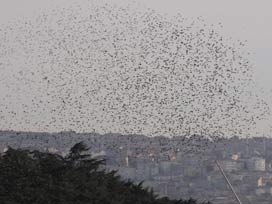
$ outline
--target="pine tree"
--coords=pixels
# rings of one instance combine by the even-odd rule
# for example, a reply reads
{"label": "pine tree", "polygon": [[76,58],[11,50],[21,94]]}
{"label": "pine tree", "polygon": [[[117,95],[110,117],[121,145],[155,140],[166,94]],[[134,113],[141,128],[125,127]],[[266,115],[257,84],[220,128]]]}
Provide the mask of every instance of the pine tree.
{"label": "pine tree", "polygon": [[101,160],[92,159],[89,154],[83,154],[89,149],[82,143],[78,143],[71,148],[69,155],[65,157],[55,154],[33,151],[9,148],[8,151],[0,156],[0,203],[3,204],[197,204],[196,200],[172,200],[166,197],[162,198],[158,198],[151,189],[143,188],[143,183],[135,184],[131,181],[123,181],[116,173],[116,171],[107,172],[99,167],[105,162]]}

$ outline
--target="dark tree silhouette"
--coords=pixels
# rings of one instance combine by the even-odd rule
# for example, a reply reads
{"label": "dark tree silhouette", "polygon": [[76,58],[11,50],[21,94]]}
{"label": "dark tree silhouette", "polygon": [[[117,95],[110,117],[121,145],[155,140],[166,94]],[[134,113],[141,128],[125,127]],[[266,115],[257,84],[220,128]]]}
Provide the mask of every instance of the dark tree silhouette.
{"label": "dark tree silhouette", "polygon": [[186,200],[172,200],[166,197],[160,198],[153,193],[152,189],[145,188],[141,184],[135,184],[130,181],[122,181],[115,171],[108,172],[100,168],[104,161],[93,159],[88,154],[84,154],[87,149],[83,143],[79,143],[71,148],[69,155],[65,157],[55,154],[33,151],[17,149],[17,150],[10,148],[0,156],[0,203],[3,204],[194,204],[198,203],[194,199]]}

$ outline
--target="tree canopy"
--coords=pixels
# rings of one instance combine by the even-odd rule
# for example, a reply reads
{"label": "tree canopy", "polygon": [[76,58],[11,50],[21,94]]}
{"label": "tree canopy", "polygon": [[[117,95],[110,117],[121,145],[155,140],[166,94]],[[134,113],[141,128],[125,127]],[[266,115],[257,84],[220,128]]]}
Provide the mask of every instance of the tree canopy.
{"label": "tree canopy", "polygon": [[5,204],[198,204],[195,200],[191,199],[187,200],[172,200],[167,197],[161,198],[154,194],[152,189],[145,188],[141,184],[135,184],[131,181],[124,181],[118,176],[116,171],[107,171],[101,166],[104,161],[93,159],[90,155],[86,153],[87,148],[83,143],[79,143],[72,147],[68,156],[63,156],[46,152],[34,151],[10,148],[0,156],[0,203]]}

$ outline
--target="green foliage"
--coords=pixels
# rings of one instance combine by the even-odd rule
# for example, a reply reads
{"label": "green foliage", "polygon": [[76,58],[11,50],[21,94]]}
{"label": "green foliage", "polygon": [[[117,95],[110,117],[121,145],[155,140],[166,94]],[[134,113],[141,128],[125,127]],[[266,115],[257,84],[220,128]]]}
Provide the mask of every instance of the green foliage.
{"label": "green foliage", "polygon": [[55,154],[39,152],[40,151],[18,150],[10,148],[4,154],[0,156],[0,203],[3,204],[196,204],[196,200],[171,200],[167,197],[159,198],[149,189],[143,188],[142,183],[137,185],[130,181],[122,181],[115,171],[107,172],[98,167],[104,162],[93,159],[87,154],[83,154],[87,149],[83,143],[79,143],[70,149],[69,155],[65,157]]}

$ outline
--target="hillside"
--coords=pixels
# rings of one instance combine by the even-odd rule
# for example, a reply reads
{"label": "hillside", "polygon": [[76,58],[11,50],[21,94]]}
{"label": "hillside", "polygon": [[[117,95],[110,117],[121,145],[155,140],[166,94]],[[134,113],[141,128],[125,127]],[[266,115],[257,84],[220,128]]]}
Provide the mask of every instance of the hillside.
{"label": "hillside", "polygon": [[167,197],[159,198],[149,189],[143,188],[141,183],[137,185],[129,181],[123,181],[118,177],[115,171],[107,172],[101,168],[99,168],[103,161],[93,159],[87,154],[83,154],[87,149],[83,143],[78,143],[72,147],[69,154],[65,157],[55,154],[9,148],[6,152],[1,155],[0,160],[0,203],[5,204],[84,204],[194,204],[198,203],[194,199],[186,200],[171,200]]}

